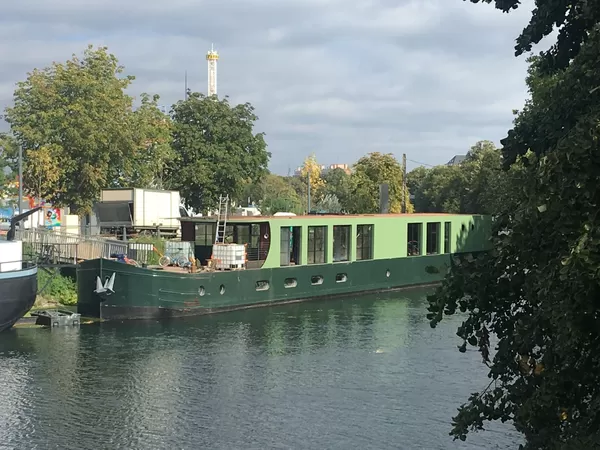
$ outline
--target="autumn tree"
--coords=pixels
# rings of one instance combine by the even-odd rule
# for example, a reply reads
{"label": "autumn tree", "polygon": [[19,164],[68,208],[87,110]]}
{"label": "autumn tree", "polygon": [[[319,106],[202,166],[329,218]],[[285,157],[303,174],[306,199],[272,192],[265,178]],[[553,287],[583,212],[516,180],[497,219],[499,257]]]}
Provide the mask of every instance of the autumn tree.
{"label": "autumn tree", "polygon": [[248,103],[231,106],[227,97],[221,100],[207,97],[199,93],[189,93],[188,98],[177,102],[173,107],[173,142],[174,158],[167,171],[170,180],[169,188],[179,190],[187,206],[203,212],[217,206],[220,194],[238,198],[247,182],[257,183],[266,173],[267,165],[270,157],[263,133],[254,133],[254,123],[258,119],[254,112],[254,108]]}
{"label": "autumn tree", "polygon": [[[401,213],[403,197],[403,172],[402,167],[392,154],[383,154],[375,152],[361,158],[354,164],[351,179],[350,195],[353,201],[348,204],[349,213],[379,213],[379,200],[380,184],[387,183],[389,187],[389,213]],[[407,212],[413,212],[414,208],[409,199],[409,192],[405,189],[404,194],[406,200]]]}
{"label": "autumn tree", "polygon": [[316,155],[313,153],[305,159],[300,169],[300,177],[305,180],[308,186],[308,181],[310,184],[311,203],[314,205],[322,198],[324,193],[323,191],[325,183],[321,175],[322,170],[321,165],[317,162]]}
{"label": "autumn tree", "polygon": [[[490,385],[485,391],[473,393],[454,418],[452,436],[465,440],[469,431],[483,429],[485,422],[494,420],[511,421],[526,439],[525,450],[546,449],[557,450],[598,448],[600,441],[600,360],[597,349],[600,338],[599,305],[600,229],[598,221],[600,158],[600,71],[600,32],[598,25],[600,11],[593,2],[540,0],[536,4],[531,21],[517,41],[517,52],[524,52],[559,25],[558,41],[547,51],[531,59],[527,79],[530,97],[523,110],[519,112],[507,137],[501,141],[507,191],[495,207],[492,237],[493,251],[456,257],[450,273],[436,293],[430,297],[429,316],[433,327],[447,314],[463,311],[468,315],[456,333],[464,340],[463,352],[467,345],[478,348],[489,369]],[[495,3],[501,9],[519,6],[516,0]],[[492,349],[491,336],[498,342]]]}

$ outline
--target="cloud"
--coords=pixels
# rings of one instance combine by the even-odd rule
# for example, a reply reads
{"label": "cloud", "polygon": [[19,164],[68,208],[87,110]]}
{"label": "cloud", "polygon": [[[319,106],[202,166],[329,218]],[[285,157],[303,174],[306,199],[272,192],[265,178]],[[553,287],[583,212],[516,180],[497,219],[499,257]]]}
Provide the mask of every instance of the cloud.
{"label": "cloud", "polygon": [[218,74],[219,95],[229,95],[231,102],[252,102],[259,117],[256,131],[264,131],[272,154],[271,169],[282,175],[295,168],[312,151],[322,163],[352,163],[369,151],[392,152],[428,164],[445,163],[455,154],[465,153],[476,140],[489,139],[498,143],[512,124],[512,109],[522,107],[526,94],[524,57],[514,58],[514,40],[528,21],[533,1],[526,1],[522,9],[506,15],[490,6],[456,0],[358,0],[351,2],[339,0],[201,0],[130,0],[126,2],[114,0],[23,0],[5,4],[0,19],[0,107],[10,104],[15,83],[25,78],[27,72],[81,52],[88,43],[108,46],[130,73],[137,76],[130,93],[160,93],[163,104],[170,105],[183,97],[185,70],[192,89],[206,93],[206,52],[213,42],[220,55]]}

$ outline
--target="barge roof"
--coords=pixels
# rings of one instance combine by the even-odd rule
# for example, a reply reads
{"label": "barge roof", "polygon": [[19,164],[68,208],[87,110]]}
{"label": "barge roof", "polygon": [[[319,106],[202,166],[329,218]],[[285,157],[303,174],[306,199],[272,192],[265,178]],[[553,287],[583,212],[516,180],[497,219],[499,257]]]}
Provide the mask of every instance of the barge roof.
{"label": "barge roof", "polygon": [[[310,219],[315,220],[332,219],[330,220],[338,219],[377,218],[401,218],[424,217],[467,217],[480,216],[480,214],[463,214],[441,213],[391,213],[387,214],[315,214],[307,215],[285,216],[227,216],[227,222],[251,222],[277,220],[306,220]],[[218,216],[196,216],[194,217],[180,217],[179,220],[183,222],[197,222],[216,221]]]}

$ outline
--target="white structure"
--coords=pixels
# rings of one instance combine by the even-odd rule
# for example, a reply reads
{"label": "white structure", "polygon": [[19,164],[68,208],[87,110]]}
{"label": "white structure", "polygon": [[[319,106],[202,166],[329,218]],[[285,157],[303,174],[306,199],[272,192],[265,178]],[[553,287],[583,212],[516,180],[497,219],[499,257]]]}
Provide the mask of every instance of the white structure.
{"label": "white structure", "polygon": [[214,50],[214,46],[211,46],[211,50],[207,52],[206,58],[207,62],[208,70],[207,77],[208,75],[208,87],[207,94],[208,96],[217,95],[217,64],[219,57],[218,52]]}
{"label": "white structure", "polygon": [[22,241],[0,241],[0,273],[14,271],[18,271],[22,270]]}

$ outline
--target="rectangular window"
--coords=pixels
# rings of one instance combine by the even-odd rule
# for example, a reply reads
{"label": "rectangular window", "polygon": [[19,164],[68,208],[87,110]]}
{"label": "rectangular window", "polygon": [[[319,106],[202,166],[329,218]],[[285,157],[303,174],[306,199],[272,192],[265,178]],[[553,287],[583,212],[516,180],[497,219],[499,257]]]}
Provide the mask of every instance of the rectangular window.
{"label": "rectangular window", "polygon": [[407,256],[416,256],[421,255],[421,237],[422,223],[409,223],[407,227]]}
{"label": "rectangular window", "polygon": [[440,240],[441,222],[436,222],[434,223],[427,223],[426,245],[427,255],[440,254]]}
{"label": "rectangular window", "polygon": [[280,266],[290,266],[291,243],[290,234],[291,236],[290,227],[280,227]]}
{"label": "rectangular window", "polygon": [[369,260],[373,258],[373,225],[357,225],[356,240],[356,260]]}
{"label": "rectangular window", "polygon": [[351,225],[340,225],[333,227],[333,261],[336,262],[349,261],[349,251],[350,241]]}
{"label": "rectangular window", "polygon": [[444,253],[450,253],[451,251],[450,244],[451,226],[451,222],[445,222],[444,227]]}
{"label": "rectangular window", "polygon": [[210,246],[214,244],[216,228],[216,224],[212,223],[197,223],[195,227],[195,244],[202,246]]}
{"label": "rectangular window", "polygon": [[260,224],[251,224],[249,225],[244,225],[244,231],[238,230],[238,237],[239,243],[243,244],[247,244],[246,250],[247,252],[247,259],[250,261],[256,261],[260,259],[259,251],[260,229]]}
{"label": "rectangular window", "polygon": [[307,264],[322,264],[326,262],[325,252],[326,246],[326,242],[327,226],[308,226],[308,255]]}

